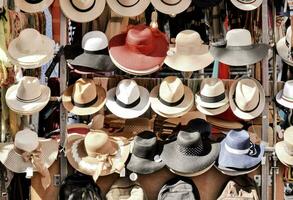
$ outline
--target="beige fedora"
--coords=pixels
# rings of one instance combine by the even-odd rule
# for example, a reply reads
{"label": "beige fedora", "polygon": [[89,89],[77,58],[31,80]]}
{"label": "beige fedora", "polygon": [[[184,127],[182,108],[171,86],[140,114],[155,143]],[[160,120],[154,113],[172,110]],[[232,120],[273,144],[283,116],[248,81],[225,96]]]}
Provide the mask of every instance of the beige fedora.
{"label": "beige fedora", "polygon": [[78,134],[72,134],[68,136],[66,144],[66,155],[68,160],[72,167],[82,173],[93,176],[94,180],[97,180],[99,176],[105,176],[111,174],[115,172],[119,173],[123,168],[129,154],[130,145],[126,138],[122,137],[111,137],[105,132],[101,130],[96,130],[94,131],[90,131],[86,136]]}
{"label": "beige fedora", "polygon": [[50,99],[51,93],[50,88],[44,85],[41,85],[38,79],[35,77],[24,76],[17,85],[14,85],[8,88],[5,97],[7,105],[10,109],[18,113],[26,115],[30,115],[36,113],[40,111],[46,106]]}
{"label": "beige fedora", "polygon": [[262,4],[263,0],[231,0],[232,4],[236,7],[242,10],[249,11],[254,10],[260,6]]}
{"label": "beige fedora", "polygon": [[122,16],[131,17],[137,16],[143,13],[146,9],[150,3],[150,0],[107,0],[107,3],[112,10],[116,13]]}
{"label": "beige fedora", "polygon": [[262,86],[257,80],[252,78],[245,77],[243,78],[237,79],[231,86],[229,93],[229,100],[231,109],[234,114],[241,119],[245,120],[249,120],[253,119],[257,117],[263,112],[265,104],[265,94],[264,90]]}
{"label": "beige fedora", "polygon": [[162,115],[166,115],[170,117],[177,117],[181,116],[185,114],[193,107],[194,103],[194,97],[193,93],[189,87],[183,85],[182,81],[177,77],[173,76],[169,76],[165,78],[164,78],[160,85],[157,86],[153,88],[150,94],[150,97],[151,107],[157,114]]}
{"label": "beige fedora", "polygon": [[54,0],[15,0],[15,6],[21,10],[26,12],[31,13],[41,12],[45,10],[47,8],[52,4]]}
{"label": "beige fedora", "polygon": [[290,80],[285,82],[283,90],[279,91],[276,96],[276,101],[281,105],[288,108],[293,109],[293,80]]}
{"label": "beige fedora", "polygon": [[81,78],[76,81],[74,85],[69,86],[64,92],[62,96],[62,100],[63,104],[67,111],[77,115],[90,115],[95,113],[99,111],[104,105],[106,101],[106,91],[100,86],[96,85],[92,79],[89,79]]}
{"label": "beige fedora", "polygon": [[175,15],[180,13],[184,11],[189,7],[192,2],[192,0],[151,0],[151,2],[155,9],[165,14],[171,15]]}
{"label": "beige fedora", "polygon": [[275,151],[278,158],[283,164],[292,166],[293,164],[293,126],[292,126],[288,128],[287,128],[284,133],[284,140],[280,142],[276,143],[275,147]]}
{"label": "beige fedora", "polygon": [[59,0],[59,2],[61,9],[65,16],[73,21],[81,23],[89,22],[96,19],[97,18],[101,15],[105,7],[106,1],[107,0]]}
{"label": "beige fedora", "polygon": [[204,169],[200,171],[193,173],[182,173],[170,168],[168,168],[171,172],[180,176],[187,177],[194,177],[199,176],[207,172],[208,171],[214,166],[215,162],[214,161],[211,165]]}
{"label": "beige fedora", "polygon": [[175,47],[170,48],[165,59],[165,64],[174,69],[180,71],[195,71],[200,70],[210,65],[214,60],[213,56],[209,52],[209,45],[204,45],[202,40],[198,32],[191,30],[184,30],[179,33],[176,37]]}
{"label": "beige fedora", "polygon": [[293,66],[293,62],[292,58],[290,58],[291,41],[291,37],[292,33],[291,26],[287,27],[286,36],[282,38],[277,42],[276,47],[278,54],[282,59],[282,60],[288,64],[288,65]]}

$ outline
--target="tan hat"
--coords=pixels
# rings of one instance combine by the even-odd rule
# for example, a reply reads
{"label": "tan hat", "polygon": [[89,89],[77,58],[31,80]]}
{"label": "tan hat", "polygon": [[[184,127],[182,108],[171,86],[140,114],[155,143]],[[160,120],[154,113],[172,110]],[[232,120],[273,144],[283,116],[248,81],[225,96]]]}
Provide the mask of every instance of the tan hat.
{"label": "tan hat", "polygon": [[112,10],[116,13],[122,16],[130,17],[137,16],[143,13],[146,9],[150,3],[150,0],[107,0],[107,3]]}
{"label": "tan hat", "polygon": [[64,92],[62,96],[62,100],[63,104],[67,111],[77,115],[90,115],[95,113],[99,111],[104,105],[106,101],[106,92],[101,86],[97,86],[92,79],[89,79],[81,78],[76,81],[74,85],[69,86]]}
{"label": "tan hat", "polygon": [[276,154],[278,158],[283,164],[292,166],[293,164],[293,126],[292,126],[288,128],[287,128],[284,133],[284,140],[280,142],[276,143],[275,148]]}
{"label": "tan hat", "polygon": [[151,0],[151,2],[156,10],[165,14],[173,15],[178,14],[184,11],[189,7],[192,2],[192,0]]}
{"label": "tan hat", "polygon": [[47,8],[52,4],[54,0],[15,0],[15,6],[21,10],[26,12],[31,13],[41,12],[45,10]]}
{"label": "tan hat", "polygon": [[93,176],[94,180],[97,180],[99,176],[105,176],[117,172],[119,173],[121,169],[122,170],[127,159],[128,158],[130,145],[126,138],[120,137],[113,137],[106,135],[108,134],[101,130],[96,130],[94,131],[90,131],[86,136],[78,134],[72,134],[68,136],[66,144],[66,155],[71,166],[77,170],[85,174]]}
{"label": "tan hat", "polygon": [[195,71],[200,70],[210,65],[214,60],[213,56],[209,52],[209,45],[204,45],[202,40],[198,32],[191,30],[184,30],[179,33],[176,37],[175,48],[170,48],[165,59],[165,64],[174,69],[180,71]]}

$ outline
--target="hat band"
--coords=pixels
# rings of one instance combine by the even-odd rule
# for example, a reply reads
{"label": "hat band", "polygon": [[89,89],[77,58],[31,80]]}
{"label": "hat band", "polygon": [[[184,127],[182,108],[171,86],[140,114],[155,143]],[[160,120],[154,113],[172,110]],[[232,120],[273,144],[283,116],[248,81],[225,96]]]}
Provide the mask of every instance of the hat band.
{"label": "hat band", "polygon": [[217,96],[211,97],[210,97],[203,95],[200,94],[200,98],[203,102],[210,103],[216,103],[221,101],[225,99],[226,95],[225,96],[225,92]]}
{"label": "hat band", "polygon": [[33,4],[37,4],[43,1],[44,0],[24,0],[28,3]]}
{"label": "hat band", "polygon": [[171,102],[173,103],[169,102],[168,102],[164,100],[159,96],[158,97],[159,101],[165,105],[168,106],[173,107],[177,106],[181,104],[185,98],[185,95],[184,95],[176,102]]}
{"label": "hat band", "polygon": [[74,9],[80,12],[88,12],[89,11],[95,6],[96,0],[94,0],[93,4],[88,8],[86,9],[82,9],[76,6],[73,2],[73,0],[70,0],[70,2]]}
{"label": "hat band", "polygon": [[96,96],[93,100],[87,103],[79,103],[75,102],[73,97],[71,98],[72,100],[71,101],[73,105],[80,108],[84,108],[89,107],[93,105],[97,102],[98,98],[98,96]]}
{"label": "hat band", "polygon": [[[236,101],[235,100],[235,93],[233,96],[233,100],[237,108],[241,110],[243,112],[247,112],[247,113],[255,111],[258,107],[260,103],[260,99],[257,104],[253,109],[249,110],[244,110],[242,109],[238,106]],[[260,98],[260,93],[259,95],[259,100]]]}
{"label": "hat band", "polygon": [[138,0],[133,4],[129,5],[125,5],[118,0],[117,0],[118,4],[122,6],[123,7],[128,7],[126,8],[132,7],[139,3],[140,0]]}
{"label": "hat band", "polygon": [[202,155],[203,151],[204,151],[204,147],[202,143],[200,143],[200,144],[194,147],[186,147],[181,145],[177,145],[177,147],[180,153],[187,156],[198,156]]}
{"label": "hat band", "polygon": [[249,153],[250,148],[245,149],[241,150],[243,149],[235,149],[231,147],[226,143],[225,144],[225,149],[230,153],[240,155],[244,155]]}
{"label": "hat band", "polygon": [[161,2],[169,6],[174,6],[179,4],[182,0],[179,0],[179,1],[175,3],[171,3],[164,1],[166,0],[161,0]]}
{"label": "hat band", "polygon": [[255,2],[257,0],[236,0],[239,2],[243,4],[251,4]]}
{"label": "hat band", "polygon": [[292,98],[282,95],[282,97],[280,97],[286,101],[291,102],[293,102],[293,98]]}
{"label": "hat band", "polygon": [[103,51],[107,50],[107,48],[103,48],[105,49],[102,49],[94,51],[84,50],[84,53],[89,54],[97,55],[102,54],[103,54]]}
{"label": "hat band", "polygon": [[16,97],[18,101],[25,103],[30,103],[38,101],[41,97],[42,94],[41,93],[38,97],[31,99],[24,99],[17,96]]}
{"label": "hat band", "polygon": [[140,103],[141,98],[139,97],[137,100],[130,104],[126,104],[122,102],[118,99],[116,95],[114,97],[115,102],[120,106],[124,108],[132,108],[136,106]]}

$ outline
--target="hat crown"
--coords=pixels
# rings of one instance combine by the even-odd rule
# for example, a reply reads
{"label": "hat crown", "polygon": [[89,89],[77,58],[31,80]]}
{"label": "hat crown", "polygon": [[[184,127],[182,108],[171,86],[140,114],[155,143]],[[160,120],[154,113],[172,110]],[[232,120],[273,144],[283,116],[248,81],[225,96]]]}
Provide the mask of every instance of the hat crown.
{"label": "hat crown", "polygon": [[28,54],[36,52],[36,51],[41,43],[42,43],[41,34],[36,30],[32,28],[28,28],[21,31],[17,39],[17,46],[21,52]]}
{"label": "hat crown", "polygon": [[289,26],[286,31],[286,41],[287,41],[290,46],[291,44],[291,37],[292,33],[291,26]]}
{"label": "hat crown", "polygon": [[173,76],[169,76],[165,78],[160,85],[159,92],[159,97],[165,101],[169,103],[171,103],[178,102],[184,95],[184,90],[185,90],[184,86],[182,82],[178,77]]}
{"label": "hat crown", "polygon": [[24,130],[17,132],[15,136],[14,144],[16,148],[26,152],[31,152],[35,150],[39,145],[39,143],[38,136],[36,132],[32,131],[29,129],[24,129]]}
{"label": "hat crown", "polygon": [[225,87],[223,81],[219,79],[215,78],[207,78],[202,81],[201,86],[200,94],[208,97],[212,97],[217,96],[225,92]]}
{"label": "hat crown", "polygon": [[97,97],[96,86],[93,80],[91,79],[90,79],[81,78],[77,80],[73,87],[73,91],[72,96],[73,96],[73,100],[75,103],[84,104],[88,103],[92,101]]}
{"label": "hat crown", "polygon": [[140,98],[140,92],[139,88],[137,84],[134,80],[129,79],[125,79],[121,81],[120,81],[116,89],[116,96],[118,100],[127,105],[134,103],[134,102]]}
{"label": "hat crown", "polygon": [[293,80],[288,80],[290,81],[286,81],[284,87],[282,97],[289,100],[293,101]]}
{"label": "hat crown", "polygon": [[85,137],[84,142],[85,149],[87,154],[90,156],[94,157],[100,154],[106,154],[108,150],[109,152],[111,149],[111,147],[109,143],[109,137],[105,132],[99,130],[95,131],[92,131],[88,133]]}
{"label": "hat crown", "polygon": [[225,141],[225,144],[232,149],[237,150],[246,150],[250,148],[250,138],[248,132],[244,130],[238,131],[232,130],[230,131],[229,131],[224,141]]}
{"label": "hat crown", "polygon": [[178,133],[177,140],[178,141],[176,141],[178,145],[187,148],[201,146],[203,144],[202,141],[201,134],[198,132],[191,132],[181,131]]}
{"label": "hat crown", "polygon": [[24,76],[19,83],[17,90],[17,98],[20,100],[26,101],[30,101],[35,100],[40,97],[42,92],[40,83],[38,79],[36,77]]}
{"label": "hat crown", "polygon": [[252,40],[251,35],[249,31],[245,29],[233,29],[229,31],[228,31],[226,35],[227,46],[247,46],[252,45]]}
{"label": "hat crown", "polygon": [[103,32],[99,31],[92,31],[85,34],[82,39],[82,47],[84,50],[91,51],[96,51],[104,49],[108,46],[108,40],[106,36]]}
{"label": "hat crown", "polygon": [[199,33],[195,31],[191,30],[185,30],[183,31],[182,31],[178,34],[177,34],[175,42],[176,48],[176,52],[184,54],[198,53],[199,54],[206,50],[206,49],[201,47],[201,46],[203,42],[201,38]]}
{"label": "hat crown", "polygon": [[71,0],[72,4],[76,7],[82,10],[87,10],[87,9],[91,8],[91,7],[95,2],[95,0]]}
{"label": "hat crown", "polygon": [[141,158],[148,158],[153,159],[155,155],[157,143],[156,135],[153,132],[149,131],[144,131],[135,136],[134,141],[132,153],[137,156]]}

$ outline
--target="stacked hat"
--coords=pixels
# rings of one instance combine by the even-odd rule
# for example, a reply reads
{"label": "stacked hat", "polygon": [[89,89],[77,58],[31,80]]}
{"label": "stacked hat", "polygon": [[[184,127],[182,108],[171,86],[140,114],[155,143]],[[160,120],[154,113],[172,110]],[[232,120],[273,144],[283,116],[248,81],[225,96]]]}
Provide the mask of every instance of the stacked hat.
{"label": "stacked hat", "polygon": [[287,108],[293,109],[293,80],[290,80],[285,82],[283,90],[279,91],[277,95],[276,96],[276,101],[281,105]]}
{"label": "stacked hat", "polygon": [[15,0],[15,6],[21,10],[26,12],[31,13],[41,12],[48,8],[53,2],[55,0]]}
{"label": "stacked hat", "polygon": [[184,11],[189,7],[192,2],[192,0],[151,0],[151,2],[155,9],[162,13],[170,15],[175,15],[180,13]]}
{"label": "stacked hat", "polygon": [[224,112],[229,108],[228,95],[225,89],[225,87],[223,81],[219,79],[213,78],[205,78],[201,83],[201,85],[199,93],[196,97],[195,100],[197,105],[197,109],[201,112],[207,115],[216,115],[220,114]]}
{"label": "stacked hat", "polygon": [[275,147],[276,154],[279,160],[285,165],[289,166],[293,166],[293,136],[293,128],[292,126],[288,128],[287,128],[284,133],[284,140],[276,144]]}
{"label": "stacked hat", "polygon": [[194,101],[194,97],[193,93],[189,87],[185,86],[179,78],[174,76],[169,76],[164,78],[160,85],[153,88],[150,94],[150,98],[151,106],[154,111],[161,116],[168,118],[172,118],[182,116],[192,109]]}
{"label": "stacked hat", "polygon": [[290,55],[291,53],[291,40],[292,30],[290,25],[287,29],[286,34],[286,36],[280,39],[277,43],[276,48],[279,55],[282,59],[285,62],[289,65],[291,66],[293,65],[293,61]]}
{"label": "stacked hat", "polygon": [[262,5],[263,0],[231,0],[232,4],[238,8],[242,10],[249,11],[254,10],[259,7],[260,7],[261,3]]}
{"label": "stacked hat", "polygon": [[131,17],[137,16],[143,13],[146,9],[150,3],[150,0],[107,0],[107,3],[111,9],[112,10],[116,13],[122,16]]}

